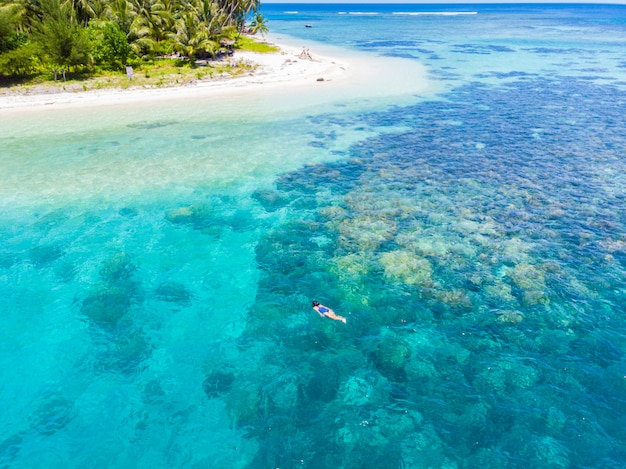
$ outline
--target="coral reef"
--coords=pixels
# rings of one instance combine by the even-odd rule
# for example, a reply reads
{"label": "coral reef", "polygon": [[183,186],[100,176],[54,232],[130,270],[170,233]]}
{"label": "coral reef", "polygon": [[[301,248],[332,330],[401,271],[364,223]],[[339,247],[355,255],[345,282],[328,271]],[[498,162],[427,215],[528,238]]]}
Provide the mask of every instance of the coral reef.
{"label": "coral reef", "polygon": [[409,251],[404,250],[398,251],[383,252],[380,257],[380,262],[384,269],[384,274],[386,278],[392,281],[402,282],[408,285],[413,285],[426,287],[431,286],[433,282],[432,278],[433,270],[429,261]]}
{"label": "coral reef", "polygon": [[[566,395],[587,395],[589,388],[611,387],[609,394],[622,392],[623,381],[607,379],[600,383],[599,363],[606,367],[622,359],[613,346],[588,334],[582,313],[591,309],[610,314],[596,292],[607,287],[590,284],[597,261],[616,269],[621,247],[619,242],[596,244],[590,228],[571,235],[572,214],[560,191],[537,180],[541,163],[520,159],[518,155],[494,155],[493,135],[483,134],[478,145],[466,146],[462,130],[457,134],[446,126],[445,137],[411,132],[395,134],[393,151],[384,136],[354,146],[348,161],[313,166],[281,176],[275,192],[255,195],[271,214],[280,211],[285,220],[262,238],[255,252],[263,273],[244,337],[254,343],[259,335],[277,337],[276,347],[259,357],[265,368],[247,370],[247,379],[223,395],[235,424],[249,426],[261,448],[257,461],[271,463],[300,454],[316,467],[500,468],[518,464],[541,467],[568,467],[576,434],[585,434],[589,461],[611,451],[597,442],[598,434],[587,427],[561,399]],[[299,314],[320,291],[336,310],[349,313],[349,328],[338,328],[329,321],[308,321]],[[595,350],[584,373],[576,363],[562,363],[575,350]],[[270,423],[288,431],[287,442],[278,440],[267,430]],[[474,166],[447,158],[461,147]],[[447,142],[450,131],[456,136],[458,148]],[[578,263],[582,248],[589,257],[582,265]],[[396,121],[403,121],[405,113],[391,113]],[[428,112],[439,116],[439,108],[426,106]],[[453,114],[467,111],[453,106],[447,112]],[[594,216],[588,206],[584,211],[586,220]],[[575,298],[580,308],[563,299]],[[595,407],[586,397],[584,407]]]}

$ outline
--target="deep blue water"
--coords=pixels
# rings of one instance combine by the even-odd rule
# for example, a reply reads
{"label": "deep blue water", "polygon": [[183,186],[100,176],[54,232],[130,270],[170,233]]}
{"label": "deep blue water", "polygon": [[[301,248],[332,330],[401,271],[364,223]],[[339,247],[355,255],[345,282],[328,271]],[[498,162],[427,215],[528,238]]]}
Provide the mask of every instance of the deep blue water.
{"label": "deep blue water", "polygon": [[[1,136],[0,165],[4,188],[0,226],[0,397],[5,407],[0,420],[0,467],[483,468],[623,468],[626,464],[626,6],[601,5],[294,5],[263,4],[272,33],[425,64],[438,93],[368,109],[348,103],[290,116],[265,115],[212,119],[211,110],[160,117],[153,109],[139,110],[135,121],[52,135],[34,121],[27,132]],[[314,298],[347,317],[347,324],[319,318],[309,307]]]}

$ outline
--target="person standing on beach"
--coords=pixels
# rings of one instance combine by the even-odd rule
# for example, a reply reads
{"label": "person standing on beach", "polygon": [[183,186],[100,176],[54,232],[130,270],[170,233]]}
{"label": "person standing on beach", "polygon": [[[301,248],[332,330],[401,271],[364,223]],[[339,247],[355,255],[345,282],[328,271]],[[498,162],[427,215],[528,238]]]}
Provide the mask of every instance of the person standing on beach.
{"label": "person standing on beach", "polygon": [[346,324],[346,318],[335,314],[333,310],[321,304],[316,301],[313,301],[312,304],[313,309],[322,317],[327,317],[331,319],[341,321]]}

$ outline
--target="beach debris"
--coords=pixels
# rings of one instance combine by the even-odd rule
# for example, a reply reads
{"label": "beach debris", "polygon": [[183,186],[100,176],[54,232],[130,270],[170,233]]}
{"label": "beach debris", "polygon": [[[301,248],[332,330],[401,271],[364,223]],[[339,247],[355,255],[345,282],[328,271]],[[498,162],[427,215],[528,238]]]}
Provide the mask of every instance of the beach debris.
{"label": "beach debris", "polygon": [[313,61],[314,60],[308,48],[303,47],[303,48],[302,52],[298,55],[298,58],[303,59],[309,60]]}

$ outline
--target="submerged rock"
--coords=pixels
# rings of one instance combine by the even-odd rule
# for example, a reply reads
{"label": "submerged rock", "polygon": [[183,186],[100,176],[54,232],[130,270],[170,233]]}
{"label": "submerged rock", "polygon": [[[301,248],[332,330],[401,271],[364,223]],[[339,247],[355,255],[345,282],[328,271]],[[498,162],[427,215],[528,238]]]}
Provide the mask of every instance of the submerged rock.
{"label": "submerged rock", "polygon": [[540,305],[538,304],[545,305],[550,304],[550,300],[548,296],[544,291],[534,290],[524,291],[522,299],[522,303],[527,306]]}
{"label": "submerged rock", "polygon": [[402,464],[396,467],[427,468],[453,468],[458,467],[456,463],[451,461],[447,458],[444,443],[433,424],[428,423],[420,426],[414,432],[406,434],[402,442]]}
{"label": "submerged rock", "polygon": [[506,375],[507,383],[509,386],[526,389],[532,388],[536,384],[539,379],[539,372],[534,367],[517,363],[513,363],[507,368]]}
{"label": "submerged rock", "polygon": [[40,246],[31,249],[29,253],[31,261],[35,267],[43,267],[48,264],[53,262],[58,259],[64,255],[64,251],[58,246],[54,245],[46,245]]}
{"label": "submerged rock", "polygon": [[56,395],[51,397],[40,405],[32,418],[34,420],[33,425],[39,433],[48,436],[65,427],[70,422],[74,415],[73,408],[73,403],[61,396]]}
{"label": "submerged rock", "polygon": [[486,285],[483,289],[489,303],[496,305],[507,304],[509,305],[517,302],[512,292],[511,286],[497,278],[493,278],[490,284]]}
{"label": "submerged rock", "polygon": [[2,464],[2,467],[10,467],[20,451],[23,445],[24,435],[23,431],[7,438],[0,442],[0,464]]}
{"label": "submerged rock", "polygon": [[244,232],[252,230],[258,227],[258,220],[254,218],[252,213],[248,210],[238,209],[228,220],[228,224],[234,231],[239,232]]}
{"label": "submerged rock", "polygon": [[252,197],[258,201],[263,207],[267,212],[273,212],[280,209],[284,207],[290,203],[292,198],[287,194],[283,192],[272,190],[258,190],[253,193]]}
{"label": "submerged rock", "polygon": [[527,290],[543,290],[545,287],[545,281],[544,274],[534,266],[526,264],[518,264],[513,269],[508,271],[507,274],[518,287]]}
{"label": "submerged rock", "polygon": [[523,313],[516,311],[502,311],[497,313],[499,318],[497,318],[500,323],[507,324],[517,324],[521,323],[524,319]]}
{"label": "submerged rock", "polygon": [[[257,381],[251,381],[239,380],[228,385],[228,377],[224,377],[224,381],[217,381],[217,388],[221,394],[225,394],[227,409],[230,417],[234,424],[239,426],[256,425],[258,421],[261,410],[261,392],[257,377],[250,376],[251,379],[256,379]],[[213,383],[212,379],[207,383]]]}
{"label": "submerged rock", "polygon": [[548,304],[550,301],[548,296],[545,292],[546,287],[544,273],[532,265],[524,264],[519,264],[507,272],[507,274],[516,286],[521,289],[521,302],[527,306],[531,306],[541,304]]}
{"label": "submerged rock", "polygon": [[130,260],[126,253],[119,253],[107,259],[100,271],[101,278],[106,282],[111,283],[115,283],[121,280],[128,279],[133,275],[137,268]]}
{"label": "submerged rock", "polygon": [[341,401],[347,405],[359,406],[367,404],[373,396],[374,391],[374,387],[365,380],[355,376],[351,376],[342,386],[340,392]]}
{"label": "submerged rock", "polygon": [[370,272],[371,259],[363,253],[356,254],[351,254],[344,256],[339,256],[332,259],[331,266],[331,270],[338,278],[343,283],[362,283],[364,277]]}
{"label": "submerged rock", "polygon": [[567,447],[557,439],[549,436],[539,436],[530,440],[525,446],[522,452],[529,464],[529,467],[539,467],[547,469],[558,469],[571,467],[570,453]]}
{"label": "submerged rock", "polygon": [[287,376],[285,380],[282,378],[275,382],[275,386],[271,389],[269,398],[270,398],[272,411],[284,415],[288,415],[297,407],[298,403],[299,389],[297,377],[295,376]]}
{"label": "submerged rock", "polygon": [[414,410],[401,412],[389,409],[380,408],[374,413],[373,418],[381,434],[390,441],[396,441],[411,433],[420,429],[423,421],[423,417],[418,411]]}
{"label": "submerged rock", "polygon": [[170,281],[162,282],[155,290],[155,294],[159,300],[186,305],[190,303],[193,296],[187,288],[182,284]]}
{"label": "submerged rock", "polygon": [[119,215],[129,218],[132,218],[138,215],[138,211],[134,208],[133,208],[126,207],[119,210]]}
{"label": "submerged rock", "polygon": [[302,398],[306,401],[318,401],[329,402],[333,400],[337,394],[340,384],[340,372],[334,367],[329,367],[327,363],[316,360],[310,363],[313,372],[305,379],[309,378],[301,386],[299,390]]}
{"label": "submerged rock", "polygon": [[126,373],[135,371],[140,364],[150,356],[151,350],[150,346],[144,335],[135,331],[132,331],[120,337],[116,337],[114,353],[111,357],[116,368]]}
{"label": "submerged rock", "polygon": [[472,309],[472,304],[471,300],[468,295],[464,290],[460,289],[455,289],[450,291],[437,292],[435,296],[440,301],[447,304],[452,307],[457,308],[468,309],[466,310]]}
{"label": "submerged rock", "polygon": [[84,299],[81,306],[81,313],[98,324],[109,326],[115,326],[127,313],[134,302],[134,297],[133,293],[123,289],[112,288],[112,289],[97,292]]}
{"label": "submerged rock", "polygon": [[171,223],[191,226],[195,229],[203,229],[209,227],[215,223],[213,210],[207,204],[196,204],[171,210],[166,213],[166,219]]}
{"label": "submerged rock", "polygon": [[393,239],[396,231],[396,223],[392,220],[379,219],[374,216],[360,216],[342,220],[338,227],[340,235],[339,240],[342,245],[347,249],[354,252],[362,252],[373,251],[387,241]]}
{"label": "submerged rock", "polygon": [[231,390],[235,377],[234,371],[229,368],[220,368],[209,373],[202,384],[203,390],[209,399],[217,398]]}
{"label": "submerged rock", "polygon": [[404,368],[408,361],[411,355],[410,347],[406,343],[398,337],[388,336],[382,339],[376,348],[372,353],[372,359],[376,367],[383,376],[393,381],[406,381],[406,373]]}

